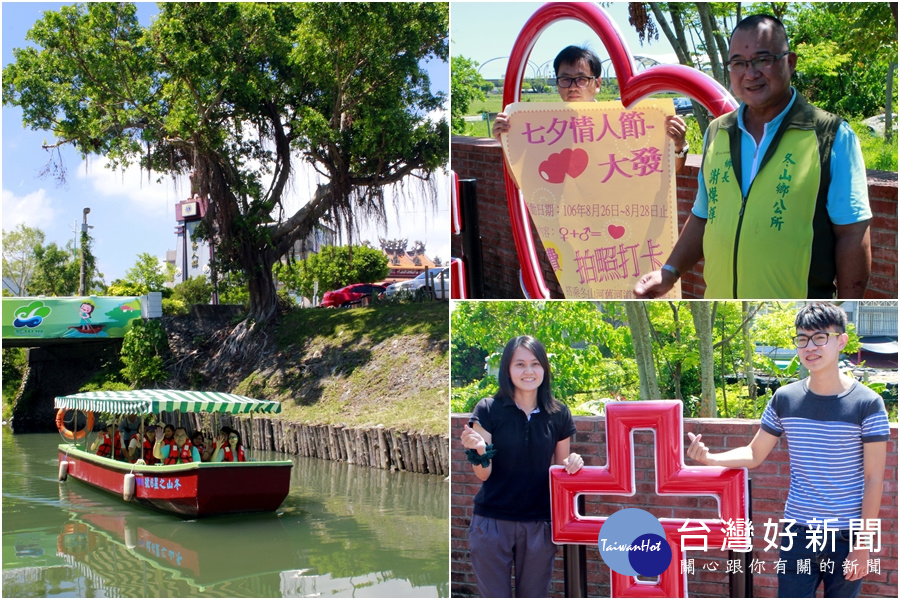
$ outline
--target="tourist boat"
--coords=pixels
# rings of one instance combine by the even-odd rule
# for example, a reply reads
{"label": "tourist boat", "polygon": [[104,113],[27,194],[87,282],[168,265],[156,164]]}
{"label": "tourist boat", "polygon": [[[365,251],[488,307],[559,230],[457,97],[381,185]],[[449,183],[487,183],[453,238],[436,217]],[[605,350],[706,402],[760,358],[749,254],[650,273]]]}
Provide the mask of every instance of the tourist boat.
{"label": "tourist boat", "polygon": [[[246,462],[198,462],[170,465],[147,465],[140,461],[135,464],[98,456],[88,450],[86,430],[91,430],[94,412],[114,415],[159,415],[164,412],[203,412],[219,414],[279,413],[281,408],[280,403],[253,399],[227,393],[166,390],[134,390],[79,393],[55,398],[55,407],[61,411],[81,411],[88,416],[88,426],[80,431],[71,431],[60,426],[61,433],[72,441],[58,446],[59,478],[63,482],[69,477],[119,496],[125,500],[189,518],[221,514],[277,510],[289,492],[292,461],[258,461],[250,459]],[[58,425],[63,421],[61,413],[57,420]]]}

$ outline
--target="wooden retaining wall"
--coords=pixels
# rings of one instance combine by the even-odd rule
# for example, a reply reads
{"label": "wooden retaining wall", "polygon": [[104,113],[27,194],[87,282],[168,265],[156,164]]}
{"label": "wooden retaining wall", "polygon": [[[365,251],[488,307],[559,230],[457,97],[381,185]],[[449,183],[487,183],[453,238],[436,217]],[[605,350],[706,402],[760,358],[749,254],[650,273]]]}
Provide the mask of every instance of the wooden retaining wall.
{"label": "wooden retaining wall", "polygon": [[[415,433],[382,426],[359,428],[350,428],[338,425],[309,425],[271,419],[267,417],[238,417],[231,415],[218,415],[218,427],[227,425],[239,431],[244,444],[256,450],[273,451],[302,456],[343,462],[387,470],[402,471],[447,476],[450,472],[449,439],[445,436]],[[201,423],[201,415],[195,414],[182,415],[183,425],[191,431],[202,429],[208,433],[213,429],[207,424]],[[175,423],[174,415],[163,414],[163,422]]]}

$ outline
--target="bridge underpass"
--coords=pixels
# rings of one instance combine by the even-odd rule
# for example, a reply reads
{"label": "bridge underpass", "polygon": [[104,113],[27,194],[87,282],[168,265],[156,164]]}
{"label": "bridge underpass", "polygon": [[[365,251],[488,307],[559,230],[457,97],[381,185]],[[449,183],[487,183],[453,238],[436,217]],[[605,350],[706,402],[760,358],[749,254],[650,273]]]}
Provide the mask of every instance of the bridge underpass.
{"label": "bridge underpass", "polygon": [[161,294],[153,293],[148,296],[126,297],[6,298],[2,298],[2,343],[4,347],[27,347],[27,366],[20,389],[15,399],[10,425],[15,433],[56,432],[54,397],[76,392],[102,367],[117,360],[124,335],[129,331],[134,320],[142,318],[157,318],[161,316]]}

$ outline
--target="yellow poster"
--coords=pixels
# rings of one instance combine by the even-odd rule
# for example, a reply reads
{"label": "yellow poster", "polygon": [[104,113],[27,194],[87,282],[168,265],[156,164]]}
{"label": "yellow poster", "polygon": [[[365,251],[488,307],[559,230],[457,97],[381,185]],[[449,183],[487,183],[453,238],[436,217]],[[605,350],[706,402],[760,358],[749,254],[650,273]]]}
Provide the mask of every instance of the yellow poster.
{"label": "yellow poster", "polygon": [[[627,110],[619,102],[573,103],[514,103],[507,108],[511,130],[501,139],[509,170],[521,191],[552,266],[567,298],[594,299],[633,298],[633,286],[645,273],[661,268],[677,240],[677,214],[673,143],[665,134],[665,117],[675,113],[672,100],[646,100]],[[680,284],[664,297],[680,299]]]}

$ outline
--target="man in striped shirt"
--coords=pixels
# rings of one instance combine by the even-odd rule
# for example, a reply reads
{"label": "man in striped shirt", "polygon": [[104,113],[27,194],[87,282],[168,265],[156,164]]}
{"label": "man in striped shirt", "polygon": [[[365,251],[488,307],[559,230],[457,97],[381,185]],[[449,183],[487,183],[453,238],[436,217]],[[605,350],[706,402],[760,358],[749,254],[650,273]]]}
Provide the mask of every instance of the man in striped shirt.
{"label": "man in striped shirt", "polygon": [[785,573],[778,573],[779,597],[815,597],[819,583],[824,582],[825,597],[857,597],[868,569],[869,549],[859,547],[858,538],[850,539],[851,519],[864,525],[877,518],[881,504],[889,426],[882,397],[841,372],[838,365],[841,353],[848,342],[845,312],[831,303],[817,302],[805,306],[797,313],[795,343],[801,363],[809,370],[809,378],[778,388],[763,414],[759,430],[749,445],[722,453],[710,453],[699,435],[689,434],[688,457],[711,466],[754,468],[763,462],[784,433],[788,443],[791,478],[784,518],[787,522],[780,557],[784,561]]}

